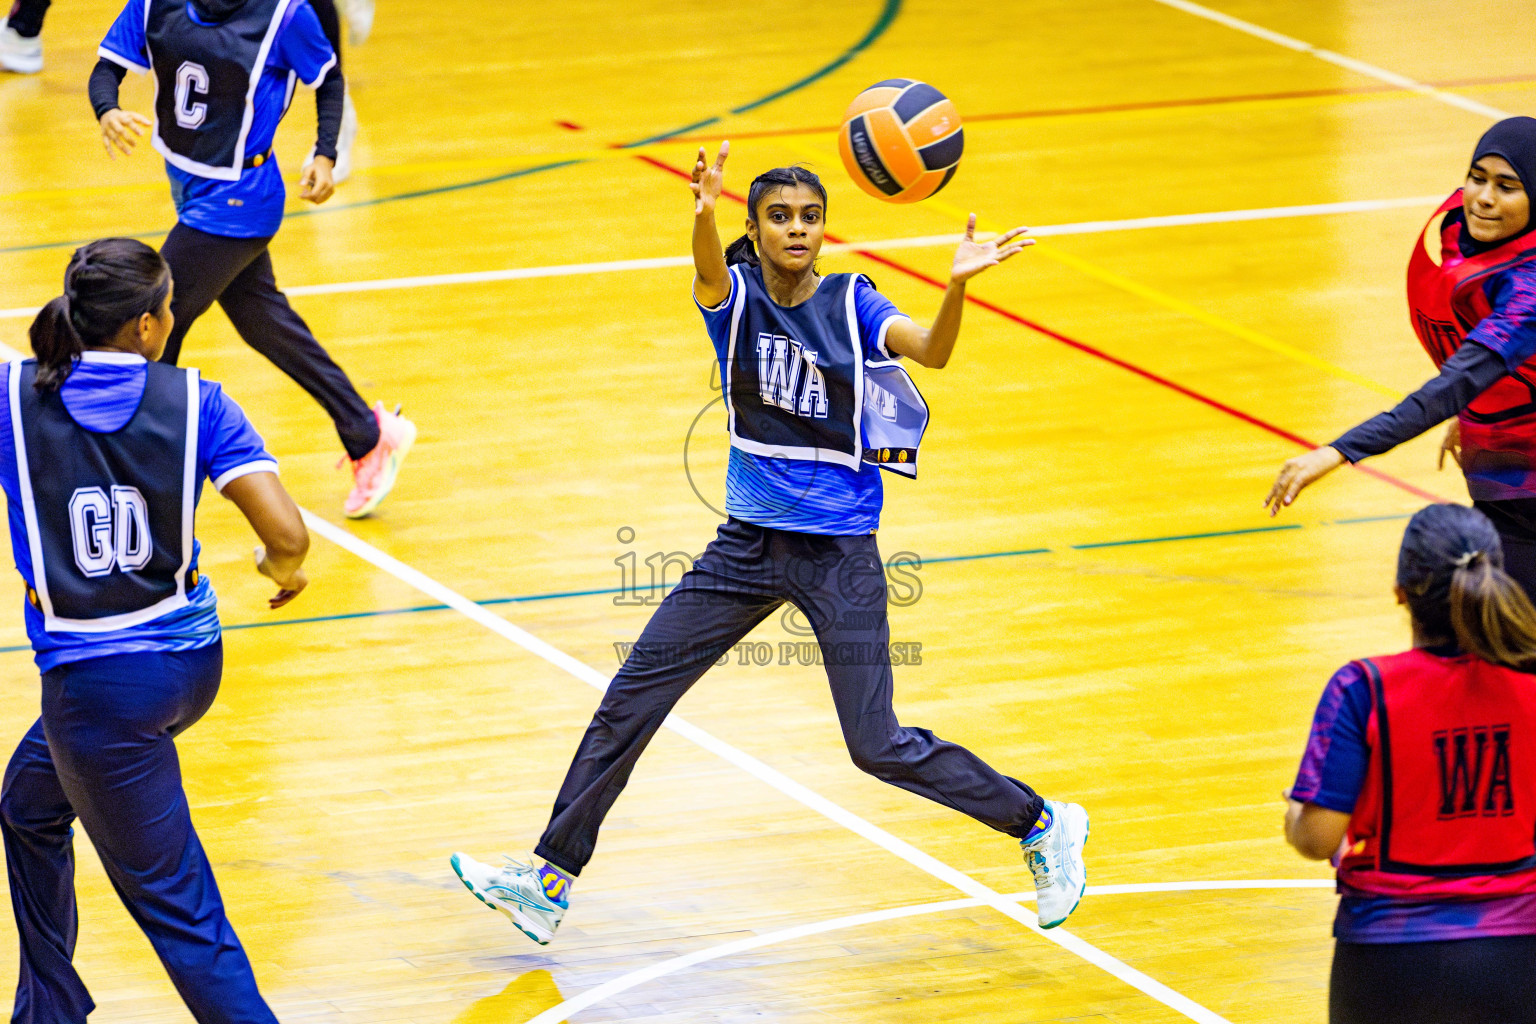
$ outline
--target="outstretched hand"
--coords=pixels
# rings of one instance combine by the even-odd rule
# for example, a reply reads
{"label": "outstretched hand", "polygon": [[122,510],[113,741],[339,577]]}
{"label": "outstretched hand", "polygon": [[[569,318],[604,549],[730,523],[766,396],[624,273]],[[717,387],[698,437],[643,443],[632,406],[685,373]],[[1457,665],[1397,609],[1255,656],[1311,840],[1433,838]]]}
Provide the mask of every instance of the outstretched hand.
{"label": "outstretched hand", "polygon": [[99,122],[103,144],[108,156],[115,160],[116,154],[114,148],[126,156],[131,154],[144,129],[150,128],[152,123],[142,115],[116,107],[102,115]]}
{"label": "outstretched hand", "polygon": [[1282,507],[1290,505],[1303,489],[1346,462],[1345,457],[1336,449],[1330,446],[1323,446],[1286,461],[1283,465],[1264,503],[1272,518]]}
{"label": "outstretched hand", "polygon": [[968,219],[964,237],[956,251],[952,268],[951,279],[952,283],[962,283],[982,272],[1021,252],[1026,247],[1035,244],[1034,239],[1022,238],[1028,231],[1027,227],[1017,227],[985,243],[977,243],[974,238],[977,218],[973,212]]}
{"label": "outstretched hand", "polygon": [[704,147],[700,147],[695,165],[692,172],[690,187],[695,197],[695,215],[701,214],[708,210],[712,211],[721,193],[723,185],[723,170],[729,151],[729,140],[722,142],[713,165],[706,164],[706,151]]}

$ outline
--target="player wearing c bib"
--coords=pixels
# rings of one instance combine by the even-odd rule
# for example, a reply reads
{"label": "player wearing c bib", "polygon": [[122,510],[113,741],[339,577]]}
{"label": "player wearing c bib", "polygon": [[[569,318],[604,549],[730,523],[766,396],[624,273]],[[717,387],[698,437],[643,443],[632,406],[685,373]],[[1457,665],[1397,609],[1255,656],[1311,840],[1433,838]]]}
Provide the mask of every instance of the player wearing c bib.
{"label": "player wearing c bib", "polygon": [[206,854],[192,825],[173,739],[206,713],[219,688],[223,655],[214,592],[199,570],[194,517],[204,477],[240,508],[266,547],[257,551],[257,568],[282,588],[269,604],[281,607],[303,589],[307,532],[261,440],[234,401],[196,372],[155,362],[172,327],[170,270],[154,249],[129,239],[105,239],[78,249],[65,276],[65,294],[46,305],[30,328],[36,358],[0,366],[0,486],[6,495],[14,560],[26,585],[25,623],[41,674],[41,715],[11,756],[0,792],[0,827],[21,952],[12,1020],[21,1024],[82,1024],[95,1006],[72,964],[78,926],[74,886],[73,822],[82,822],[117,893],[151,943],[192,1014],[202,1024],[274,1024],[224,907]]}
{"label": "player wearing c bib", "polygon": [[1516,116],[1495,124],[1478,141],[1464,185],[1438,208],[1416,243],[1408,270],[1408,301],[1414,331],[1440,374],[1390,410],[1351,429],[1330,444],[1285,462],[1266,501],[1273,513],[1335,467],[1385,452],[1452,418],[1441,452],[1457,458],[1475,506],[1489,517],[1501,533],[1506,570],[1536,598],[1536,234],[1531,216],[1530,191],[1536,187],[1536,119]]}
{"label": "player wearing c bib", "polygon": [[1536,674],[1536,611],[1517,582],[1504,573],[1500,535],[1485,515],[1462,505],[1432,505],[1413,516],[1401,543],[1395,591],[1412,615],[1412,651],[1354,661],[1333,675],[1318,706],[1308,746],[1289,796],[1286,837],[1305,857],[1335,860],[1339,885],[1329,1017],[1332,1024],[1482,1024],[1536,1021]]}
{"label": "player wearing c bib", "polygon": [[[161,249],[177,283],[174,327],[162,359],[175,365],[187,330],[217,299],[242,338],[312,395],[333,419],[354,473],[354,488],[344,502],[344,513],[353,518],[369,515],[387,495],[416,435],[415,425],[376,402],[371,410],[277,287],[268,246],[281,224],[286,191],[271,149],[276,128],[288,108],[298,81],[317,89],[318,137],[315,157],[303,172],[301,196],[319,204],[329,198],[345,89],[332,48],[308,0],[130,0],[105,36],[89,88],[108,152],[131,152],[141,127],[150,127],[154,148],[164,156],[179,219]],[[118,108],[118,87],[126,69],[156,76],[154,123]]]}
{"label": "player wearing c bib", "polygon": [[817,275],[814,264],[823,238],[826,191],[804,168],[779,168],[758,177],[749,189],[747,233],[723,255],[714,217],[728,145],[710,168],[702,150],[693,174],[695,293],[721,366],[731,445],[727,479],[727,521],[692,568],[663,600],[612,682],[579,745],[536,851],[546,865],[492,868],[458,852],[450,862],[468,889],[537,942],[548,943],[565,912],[572,882],[592,856],[602,822],[650,739],[681,696],[718,659],[786,601],[799,609],[815,629],[847,747],[856,766],[885,781],[955,809],[1020,840],[1036,883],[1040,924],[1058,926],[1075,909],[1086,884],[1081,852],[1089,831],[1087,813],[1078,805],[1044,800],[1023,783],[1001,774],[964,748],[898,722],[894,711],[885,574],[875,537],[882,500],[879,466],[912,476],[929,411],[896,357],[905,356],[931,368],[946,365],[958,334],[966,280],[1023,250],[1022,227],[982,245],[973,241],[974,215],[954,261],[951,281],[931,330],[904,317],[859,274]]}

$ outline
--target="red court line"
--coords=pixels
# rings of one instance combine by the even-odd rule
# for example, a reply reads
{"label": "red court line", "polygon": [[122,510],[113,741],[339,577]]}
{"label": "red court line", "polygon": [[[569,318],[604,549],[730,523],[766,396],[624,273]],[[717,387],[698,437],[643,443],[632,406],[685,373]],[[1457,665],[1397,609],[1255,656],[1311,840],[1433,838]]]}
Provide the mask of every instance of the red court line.
{"label": "red court line", "polygon": [[[1318,447],[1316,443],[1259,417],[1213,398],[1109,353],[1063,334],[1012,311],[967,293],[966,301],[1089,356],[1096,358],[1309,450]],[[854,249],[858,255],[942,290],[948,286],[940,280],[876,252]],[[1439,503],[1446,499],[1366,465],[1354,464],[1353,468],[1427,501]],[[635,158],[657,168],[685,179],[691,179],[691,174],[644,154],[637,154]],[[721,194],[745,205],[746,197],[723,189]],[[829,242],[844,244],[844,240],[827,231],[824,237]]]}
{"label": "red court line", "polygon": [[[1401,87],[1383,84],[1378,85],[1185,98],[1075,107],[1053,108],[967,115],[963,120],[967,123],[1020,120],[1167,109],[1192,108],[1252,102],[1405,92]],[[811,134],[834,134],[839,130],[837,126],[727,133],[732,140],[769,139],[788,135]],[[1533,80],[1527,76],[1504,76],[1491,78],[1425,83],[1437,88],[1451,88],[1508,84],[1532,84]],[[681,135],[667,141],[706,143],[726,136],[717,135]]]}

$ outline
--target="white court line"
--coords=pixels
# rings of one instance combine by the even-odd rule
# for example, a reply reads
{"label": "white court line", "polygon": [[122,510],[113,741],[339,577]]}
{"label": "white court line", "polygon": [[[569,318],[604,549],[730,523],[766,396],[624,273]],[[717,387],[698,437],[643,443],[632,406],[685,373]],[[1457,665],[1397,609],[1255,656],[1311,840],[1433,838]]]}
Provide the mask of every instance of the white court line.
{"label": "white court line", "polygon": [[[525,1024],[559,1024],[584,1009],[653,980],[685,970],[698,964],[820,934],[905,918],[982,906],[976,899],[959,899],[912,905],[809,923],[713,946],[678,956],[629,972],[564,1001],[528,1020]],[[1336,883],[1330,879],[1277,879],[1273,880],[1208,881],[1088,886],[1088,896],[1199,891],[1301,889],[1333,889]],[[1010,894],[1004,898],[1014,901],[1034,900],[1035,893]]]}
{"label": "white court line", "polygon": [[1425,96],[1451,106],[1496,120],[1510,117],[1509,113],[1460,95],[1442,90],[1391,71],[1302,41],[1187,0],[1153,0],[1158,3],[1219,24],[1375,79]]}
{"label": "white court line", "polygon": [[[1032,227],[1029,232],[1036,237],[1068,236],[1184,226],[1307,217],[1438,205],[1445,196],[1428,196],[1339,202],[1083,222]],[[691,255],[568,264],[296,286],[283,289],[291,297],[433,287],[692,266]],[[824,245],[822,252],[829,254],[861,250],[873,251],[958,244],[962,236],[958,233]],[[0,320],[34,317],[40,307],[0,308]]]}
{"label": "white court line", "polygon": [[[988,906],[1199,1024],[1231,1024],[1222,1017],[1062,928],[1042,930],[1035,914],[964,873],[944,863],[801,784],[749,754],[672,714],[663,722],[667,728],[734,765],[778,791],[976,900],[978,905]],[[599,690],[606,690],[608,677],[319,516],[301,509],[305,522],[311,530],[397,578]]]}

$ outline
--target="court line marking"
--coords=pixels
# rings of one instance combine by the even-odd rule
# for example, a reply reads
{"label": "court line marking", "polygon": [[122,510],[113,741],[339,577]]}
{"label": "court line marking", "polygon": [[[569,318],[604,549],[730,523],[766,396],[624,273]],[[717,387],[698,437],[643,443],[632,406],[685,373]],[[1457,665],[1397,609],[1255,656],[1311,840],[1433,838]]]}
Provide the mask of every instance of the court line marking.
{"label": "court line marking", "polygon": [[[1171,113],[1214,106],[1264,105],[1312,105],[1319,102],[1361,101],[1384,98],[1392,99],[1416,95],[1413,91],[1382,85],[1258,93],[1202,96],[1111,104],[966,114],[966,125],[1139,113]],[[518,157],[496,156],[435,160],[405,161],[354,168],[353,178],[396,177],[465,170],[507,169],[511,172],[530,170],[527,161],[537,161],[536,167],[558,161],[598,162],[631,156],[627,149],[600,148],[577,150],[553,150],[529,152]],[[165,190],[164,179],[103,185],[61,186],[0,192],[0,202],[115,195]],[[772,140],[795,136],[827,136],[837,134],[838,125],[730,132],[730,138],[737,141]],[[1446,80],[1426,84],[1446,90],[1536,85],[1536,79],[1525,76],[1497,76],[1481,78]],[[667,135],[661,141],[641,144],[646,147],[717,142],[718,135]]]}
{"label": "court line marking", "polygon": [[[1224,1018],[1064,929],[1040,929],[1036,915],[964,873],[939,860],[796,781],[766,763],[672,713],[663,721],[666,728],[735,766],[774,789],[935,878],[946,883],[1090,963],[1199,1024],[1231,1024]],[[450,588],[302,507],[303,519],[312,531],[594,688],[605,692],[609,677],[461,595]]]}
{"label": "court line marking", "polygon": [[[901,9],[901,0],[883,0],[880,13],[863,37],[825,65],[789,85],[717,115],[640,140],[611,147],[618,149],[661,143],[675,137],[722,121],[728,116],[747,112],[779,100],[816,82],[844,66],[875,43],[893,24]],[[542,163],[483,178],[347,203],[286,211],[283,219],[324,215],[471,189],[504,182],[584,163],[584,159],[549,159],[534,153],[534,159],[544,159]],[[0,247],[0,254],[79,246],[90,240]],[[168,228],[126,236],[140,239],[163,234]]]}
{"label": "court line marking", "polygon": [[[559,1024],[578,1012],[641,985],[706,962],[816,935],[911,917],[979,907],[981,902],[974,899],[957,899],[916,904],[802,924],[701,949],[634,970],[561,1002],[529,1019],[525,1024]],[[1204,891],[1312,889],[1333,889],[1337,883],[1332,879],[1272,879],[1246,881],[1205,881],[1089,886],[1085,895],[1099,897],[1114,895]],[[1016,902],[1034,900],[1035,893],[1012,893],[1003,897]]]}
{"label": "court line marking", "polygon": [[[1070,223],[1032,227],[1031,236],[1040,238],[1335,215],[1420,207],[1432,208],[1444,200],[1443,195],[1359,200]],[[453,286],[519,280],[615,273],[692,266],[691,255],[565,264],[293,286],[282,290],[292,297]],[[952,233],[855,242],[830,243],[823,247],[823,253],[830,254],[957,245],[964,235]],[[40,306],[0,309],[0,320],[34,317]],[[1395,396],[1395,391],[1370,381],[1372,386]]]}
{"label": "court line marking", "polygon": [[[1051,246],[1038,244],[1032,248],[1041,257],[1066,266],[1100,282],[1244,341],[1259,348],[1392,399],[1395,403],[1403,397],[1402,393],[1365,375],[1336,364],[1309,351],[1210,312],[1167,293],[1109,270],[1079,256]],[[935,195],[923,201],[927,207],[963,222],[970,213]],[[813,160],[835,165],[837,158],[808,144],[793,142],[785,144]],[[977,227],[999,234],[1006,227],[978,216]],[[1280,211],[1301,210],[1305,207],[1281,207]],[[1292,212],[1281,212],[1279,216],[1306,215]]]}
{"label": "court line marking", "polygon": [[[965,301],[1084,354],[1103,361],[1220,412],[1307,449],[1319,447],[1316,443],[1282,427],[1101,349],[1066,335],[1009,309],[988,301],[968,291]],[[1440,504],[1447,499],[1362,463],[1353,463],[1351,468],[1424,500]],[[912,267],[860,247],[854,250],[858,255],[943,291],[946,287],[944,282]],[[635,158],[668,173],[686,179],[690,178],[690,173],[643,154]],[[747,204],[745,197],[728,189],[722,189],[720,195],[743,205]],[[844,241],[827,231],[824,237],[834,242]]]}
{"label": "court line marking", "polygon": [[[922,566],[1052,554],[1068,551],[1083,551],[1222,538],[1310,529],[1322,526],[1368,524],[1409,519],[1412,513],[1388,514],[1304,523],[1287,523],[1264,526],[1151,537],[1071,544],[1058,548],[1043,547],[921,558]],[[431,604],[265,621],[229,623],[221,622],[221,629],[226,632],[355,620],[451,610],[446,604]],[[487,607],[594,596],[608,596],[626,593],[651,593],[655,588],[614,587],[546,592],[475,600],[476,604]],[[0,654],[31,652],[31,645],[0,646]]]}
{"label": "court line marking", "polygon": [[1235,30],[1415,93],[1459,109],[1497,120],[1509,117],[1509,113],[1466,97],[1446,91],[1378,66],[1300,40],[1187,0],[1152,0],[1157,3]]}

